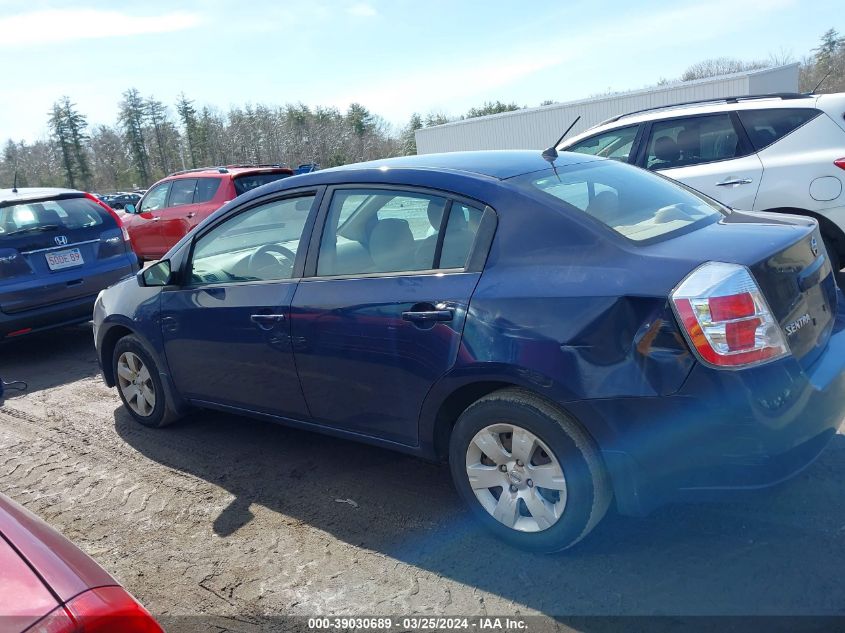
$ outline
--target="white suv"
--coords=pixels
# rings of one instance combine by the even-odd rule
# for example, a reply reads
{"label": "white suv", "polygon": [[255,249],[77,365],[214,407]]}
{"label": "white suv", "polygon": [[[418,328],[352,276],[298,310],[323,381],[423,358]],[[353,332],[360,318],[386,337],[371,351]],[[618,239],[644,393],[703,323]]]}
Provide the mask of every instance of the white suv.
{"label": "white suv", "polygon": [[675,105],[635,112],[614,117],[561,144],[558,149],[613,158],[664,174],[704,193],[732,208],[806,215],[817,219],[834,268],[838,271],[845,260],[845,114],[845,93],[819,95],[787,94],[740,97]]}

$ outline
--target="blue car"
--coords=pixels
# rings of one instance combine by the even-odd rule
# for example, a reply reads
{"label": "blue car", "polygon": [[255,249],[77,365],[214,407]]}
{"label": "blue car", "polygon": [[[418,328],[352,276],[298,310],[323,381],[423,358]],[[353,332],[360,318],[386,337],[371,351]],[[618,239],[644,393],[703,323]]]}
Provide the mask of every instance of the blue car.
{"label": "blue car", "polygon": [[834,435],[845,412],[845,303],[836,285],[816,222],[805,217],[733,211],[669,179],[617,162],[564,152],[552,160],[537,152],[507,151],[415,156],[347,166],[296,176],[258,188],[221,208],[178,243],[161,262],[99,294],[94,315],[96,345],[106,384],[116,386],[129,413],[141,424],[160,428],[195,408],[214,408],[366,442],[449,464],[457,490],[478,518],[497,535],[520,547],[548,553],[572,546],[597,524],[613,501],[622,514],[640,515],[666,502],[776,484],[810,464]]}
{"label": "blue car", "polygon": [[74,190],[49,188],[0,189],[0,341],[54,327],[90,320],[96,295],[104,288],[137,271],[137,259],[130,246],[128,235],[116,213],[93,195]]}

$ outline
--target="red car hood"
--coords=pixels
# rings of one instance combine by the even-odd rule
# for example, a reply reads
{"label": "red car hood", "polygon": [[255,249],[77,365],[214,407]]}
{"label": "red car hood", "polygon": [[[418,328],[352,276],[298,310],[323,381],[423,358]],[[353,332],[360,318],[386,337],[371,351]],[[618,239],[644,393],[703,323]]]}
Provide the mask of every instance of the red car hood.
{"label": "red car hood", "polygon": [[[56,597],[63,603],[89,588],[118,585],[117,581],[81,550],[35,515],[0,494],[0,572],[0,615],[11,613],[12,605],[25,604],[32,599],[37,604],[42,604],[44,585],[51,591],[52,607],[57,606]],[[43,581],[39,589],[32,589],[32,577]],[[17,558],[20,564],[14,563],[7,569],[5,559]],[[43,614],[51,607],[45,607]]]}

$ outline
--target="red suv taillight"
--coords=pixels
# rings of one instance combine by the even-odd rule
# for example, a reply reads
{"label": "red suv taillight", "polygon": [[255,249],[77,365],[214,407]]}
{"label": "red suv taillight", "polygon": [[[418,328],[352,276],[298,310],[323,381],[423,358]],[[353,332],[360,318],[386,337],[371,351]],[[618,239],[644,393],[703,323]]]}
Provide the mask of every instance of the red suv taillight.
{"label": "red suv taillight", "polygon": [[162,629],[145,608],[136,601],[126,590],[118,586],[112,586],[89,590],[79,595],[37,623],[28,633],[164,633]]}
{"label": "red suv taillight", "polygon": [[781,330],[756,282],[747,268],[741,265],[709,261],[691,272],[671,294],[671,301],[687,338],[702,360],[713,366],[735,368],[746,367],[782,357],[790,353]]}
{"label": "red suv taillight", "polygon": [[834,161],[834,165],[844,170],[845,170],[845,157],[844,157]]}
{"label": "red suv taillight", "polygon": [[92,194],[86,192],[85,197],[96,203],[108,212],[122,232],[123,240],[128,243],[130,240],[129,234],[120,217],[111,207]]}

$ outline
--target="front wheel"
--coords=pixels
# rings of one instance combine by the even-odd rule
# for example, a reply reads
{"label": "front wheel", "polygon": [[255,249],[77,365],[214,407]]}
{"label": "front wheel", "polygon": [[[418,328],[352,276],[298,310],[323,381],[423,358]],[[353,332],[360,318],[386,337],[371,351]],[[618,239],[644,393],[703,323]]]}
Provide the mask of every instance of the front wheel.
{"label": "front wheel", "polygon": [[611,499],[609,480],[593,441],[574,420],[538,396],[519,389],[506,389],[483,397],[464,411],[454,427],[450,442],[450,468],[457,491],[484,525],[501,538],[520,548],[543,552],[554,552],[569,548],[587,535],[606,513]]}
{"label": "front wheel", "polygon": [[158,428],[176,421],[179,417],[171,408],[156,365],[150,354],[145,350],[138,338],[132,335],[127,335],[118,341],[113,354],[113,373],[120,397],[126,408],[135,420],[146,426]]}

